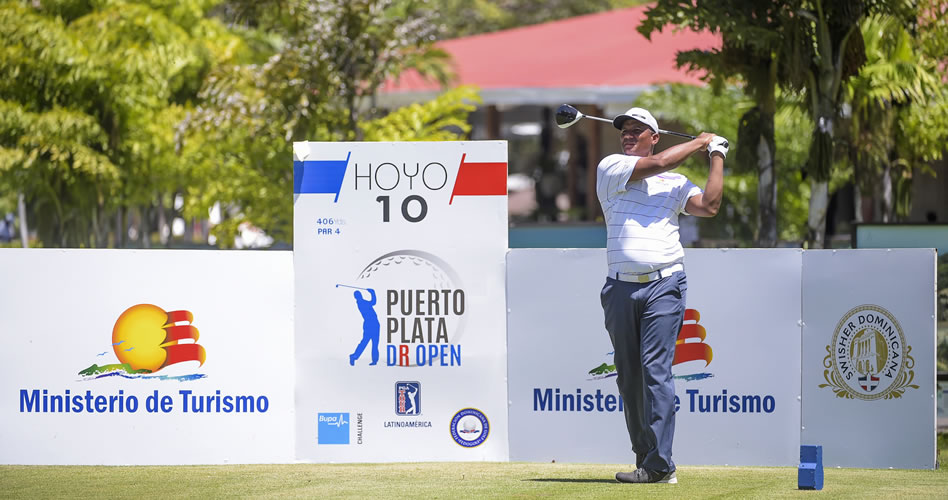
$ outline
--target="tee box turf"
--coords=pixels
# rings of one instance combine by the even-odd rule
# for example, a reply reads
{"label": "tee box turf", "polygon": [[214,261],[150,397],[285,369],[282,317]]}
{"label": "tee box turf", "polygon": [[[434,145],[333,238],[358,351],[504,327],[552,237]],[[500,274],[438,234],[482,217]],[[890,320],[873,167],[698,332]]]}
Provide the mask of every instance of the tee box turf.
{"label": "tee box turf", "polygon": [[821,490],[823,486],[823,476],[822,445],[801,445],[800,458],[800,462],[798,470],[798,489],[817,490]]}

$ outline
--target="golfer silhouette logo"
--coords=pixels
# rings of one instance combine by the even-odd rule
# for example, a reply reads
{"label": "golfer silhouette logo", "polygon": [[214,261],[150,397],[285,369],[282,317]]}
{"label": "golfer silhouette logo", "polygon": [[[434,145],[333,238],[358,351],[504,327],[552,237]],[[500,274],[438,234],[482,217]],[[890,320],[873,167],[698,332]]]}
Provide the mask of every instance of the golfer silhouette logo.
{"label": "golfer silhouette logo", "polygon": [[417,381],[400,381],[395,383],[396,395],[396,407],[395,414],[402,416],[414,416],[421,415],[421,408],[420,404],[421,394],[421,384]]}
{"label": "golfer silhouette logo", "polygon": [[417,414],[417,389],[413,387],[409,387],[409,394],[407,399],[410,406],[410,410],[407,410],[406,414]]}
{"label": "golfer silhouette logo", "polygon": [[380,331],[380,324],[377,313],[374,309],[377,299],[375,291],[371,288],[367,288],[370,297],[367,301],[360,290],[355,290],[353,294],[357,304],[358,309],[363,318],[363,335],[361,341],[349,358],[349,364],[355,366],[355,361],[359,359],[367,345],[372,342],[372,361],[369,365],[376,365],[379,358],[379,351],[378,347]]}

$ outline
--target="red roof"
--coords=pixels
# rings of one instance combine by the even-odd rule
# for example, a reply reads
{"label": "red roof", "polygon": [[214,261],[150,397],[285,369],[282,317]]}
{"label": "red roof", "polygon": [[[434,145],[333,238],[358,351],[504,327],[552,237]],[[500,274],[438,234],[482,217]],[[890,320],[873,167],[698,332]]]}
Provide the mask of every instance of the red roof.
{"label": "red roof", "polygon": [[[589,99],[576,101],[589,103],[612,101],[617,97],[633,98],[637,93],[656,84],[673,82],[700,84],[699,75],[675,68],[675,59],[677,51],[720,47],[719,35],[686,31],[675,33],[668,27],[661,33],[654,33],[651,42],[635,30],[645,17],[646,5],[571,18],[559,21],[444,41],[436,44],[452,56],[459,84],[469,84],[478,86],[486,102],[535,103],[582,99],[586,93]],[[423,94],[434,94],[439,90],[437,84],[425,81],[415,72],[404,73],[398,82],[388,82],[383,88],[383,96],[391,99],[400,96],[421,98]]]}

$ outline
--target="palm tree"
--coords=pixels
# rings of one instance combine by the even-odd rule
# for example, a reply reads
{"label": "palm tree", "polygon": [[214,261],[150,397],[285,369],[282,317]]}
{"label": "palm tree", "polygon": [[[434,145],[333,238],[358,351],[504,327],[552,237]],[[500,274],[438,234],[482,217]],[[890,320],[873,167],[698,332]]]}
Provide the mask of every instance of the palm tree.
{"label": "palm tree", "polygon": [[895,219],[897,199],[903,200],[901,213],[907,213],[907,185],[911,178],[910,163],[899,158],[896,152],[896,128],[899,124],[900,112],[911,106],[930,106],[944,97],[938,74],[925,64],[921,64],[911,35],[897,19],[883,15],[872,15],[863,20],[860,27],[865,44],[866,62],[857,76],[848,81],[843,90],[844,98],[850,109],[848,133],[848,155],[854,169],[855,207],[856,222],[863,222],[863,195],[867,194],[874,200],[873,219],[886,223]]}

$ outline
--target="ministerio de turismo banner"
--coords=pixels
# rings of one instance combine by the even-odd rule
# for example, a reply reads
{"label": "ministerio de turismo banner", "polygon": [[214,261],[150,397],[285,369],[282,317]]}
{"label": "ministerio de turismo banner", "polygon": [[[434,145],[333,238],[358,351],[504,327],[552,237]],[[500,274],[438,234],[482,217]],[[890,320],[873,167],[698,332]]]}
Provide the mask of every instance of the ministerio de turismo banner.
{"label": "ministerio de turismo banner", "polygon": [[501,141],[478,142],[400,143],[294,143],[294,219],[296,390],[296,451],[298,459],[319,462],[339,461],[500,460],[507,459],[505,280],[505,254],[507,250],[506,143]]}
{"label": "ministerio de turismo banner", "polygon": [[[679,335],[673,369],[676,391],[676,424],[673,457],[678,464],[793,465],[799,458],[800,380],[800,250],[686,250],[685,265],[688,283],[685,321]],[[634,463],[626,427],[622,400],[617,389],[612,345],[604,325],[599,296],[607,274],[605,249],[522,249],[508,252],[508,367],[510,410],[510,459],[516,461]]]}
{"label": "ministerio de turismo banner", "polygon": [[273,463],[293,461],[292,278],[292,258],[290,252],[266,252],[1,249],[0,258],[4,265],[4,286],[0,288],[0,328],[4,343],[0,358],[0,464],[146,465],[153,464]]}

